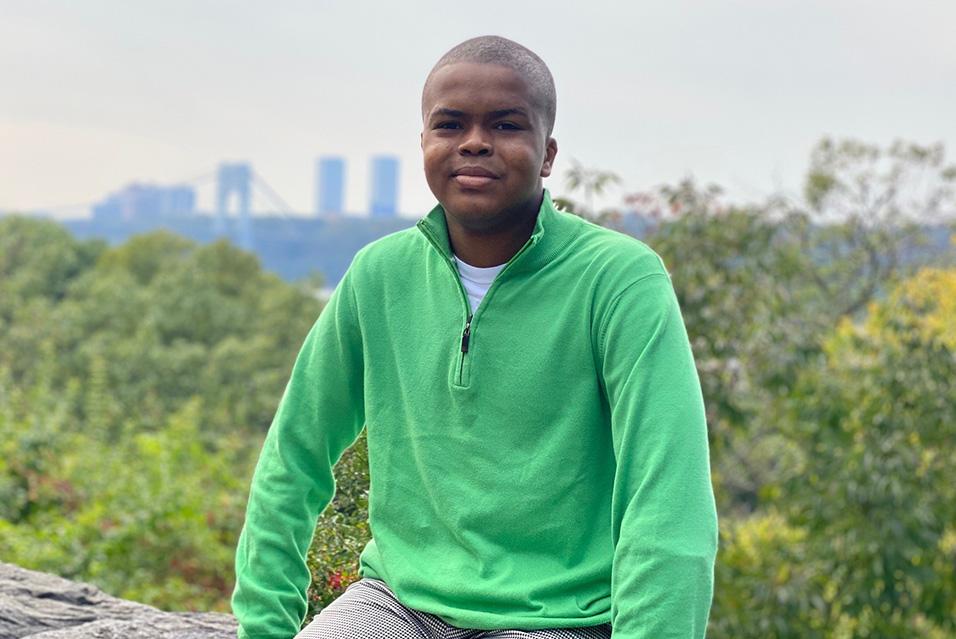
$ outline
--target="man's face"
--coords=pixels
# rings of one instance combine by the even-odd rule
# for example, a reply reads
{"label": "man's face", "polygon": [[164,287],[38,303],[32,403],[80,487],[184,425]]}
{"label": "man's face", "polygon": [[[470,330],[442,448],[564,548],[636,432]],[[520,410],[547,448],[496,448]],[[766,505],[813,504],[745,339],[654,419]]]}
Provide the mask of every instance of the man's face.
{"label": "man's face", "polygon": [[506,227],[518,216],[537,211],[542,187],[541,178],[549,176],[557,148],[556,141],[548,137],[543,115],[533,100],[526,82],[517,72],[502,66],[472,63],[457,63],[439,69],[432,77],[423,96],[424,127],[421,138],[426,179],[431,190],[453,221],[472,231],[491,231]]}

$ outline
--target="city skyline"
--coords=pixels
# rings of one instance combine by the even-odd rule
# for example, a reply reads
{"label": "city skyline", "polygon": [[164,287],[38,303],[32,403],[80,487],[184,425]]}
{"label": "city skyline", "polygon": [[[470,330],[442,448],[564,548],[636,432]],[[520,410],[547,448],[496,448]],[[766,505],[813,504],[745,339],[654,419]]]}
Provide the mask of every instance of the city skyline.
{"label": "city skyline", "polygon": [[[345,159],[339,156],[321,156],[316,159],[314,202],[309,211],[299,211],[285,207],[285,200],[257,173],[250,162],[221,162],[216,170],[214,183],[210,181],[208,175],[202,175],[192,180],[167,183],[146,180],[129,182],[109,192],[100,199],[89,204],[89,215],[75,216],[81,218],[91,217],[104,221],[128,221],[134,218],[163,218],[193,215],[210,215],[219,219],[232,216],[242,217],[246,214],[261,216],[323,217],[333,215],[392,217],[400,215],[398,178],[400,159],[395,156],[378,154],[370,158],[371,189],[365,208],[345,208],[344,191],[347,173]],[[273,198],[273,209],[256,209],[253,184],[258,181]],[[51,217],[50,211],[34,209],[22,211],[8,211],[0,210],[0,214],[21,213]],[[198,205],[197,190],[203,184],[209,195],[206,206]],[[274,202],[280,202],[277,210]]]}

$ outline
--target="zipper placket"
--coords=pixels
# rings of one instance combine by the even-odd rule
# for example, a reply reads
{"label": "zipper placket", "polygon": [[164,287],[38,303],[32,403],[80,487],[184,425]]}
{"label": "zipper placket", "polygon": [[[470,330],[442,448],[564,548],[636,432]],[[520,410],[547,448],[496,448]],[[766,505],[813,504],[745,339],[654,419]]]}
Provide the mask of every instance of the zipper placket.
{"label": "zipper placket", "polygon": [[[477,322],[478,316],[483,314],[492,293],[497,287],[509,269],[521,255],[535,241],[530,238],[523,247],[508,261],[503,269],[496,277],[487,291],[473,314],[469,314],[462,335],[461,359],[459,368],[458,385],[460,386],[464,385],[463,373],[465,364],[465,357],[468,353],[470,340],[475,328]],[[464,293],[464,289],[461,283],[459,274],[456,269],[455,276]],[[470,303],[466,297],[466,301],[470,310]]]}
{"label": "zipper placket", "polygon": [[461,347],[461,352],[458,375],[458,385],[463,385],[463,373],[465,356],[468,352],[473,314],[469,314],[462,334]]}
{"label": "zipper placket", "polygon": [[454,257],[447,257],[441,249],[441,246],[433,236],[430,230],[426,226],[421,226],[422,231],[428,240],[440,254],[443,260],[451,271],[461,296],[465,311],[465,326],[462,332],[461,341],[458,371],[456,383],[460,386],[462,382],[464,363],[464,356],[468,352],[470,337],[470,330],[473,317],[469,300],[454,262]]}
{"label": "zipper placket", "polygon": [[[460,357],[457,384],[462,387],[465,356],[469,351],[469,346],[473,328],[478,316],[486,306],[486,302],[505,274],[517,259],[536,241],[531,236],[522,247],[508,262],[492,283],[476,310],[471,313],[471,305],[461,280],[460,274],[454,263],[454,258],[446,258],[445,260],[452,272],[462,297],[466,313],[466,320],[461,337]],[[440,246],[427,228],[423,228],[426,236],[444,258],[444,254],[441,250]]]}

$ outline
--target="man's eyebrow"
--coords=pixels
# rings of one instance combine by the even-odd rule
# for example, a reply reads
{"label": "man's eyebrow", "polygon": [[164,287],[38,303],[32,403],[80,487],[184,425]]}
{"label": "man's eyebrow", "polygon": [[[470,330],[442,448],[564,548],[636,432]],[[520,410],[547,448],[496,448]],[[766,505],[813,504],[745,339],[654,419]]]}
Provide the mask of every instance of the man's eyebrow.
{"label": "man's eyebrow", "polygon": [[446,108],[438,108],[432,112],[430,117],[443,116],[445,117],[460,118],[464,117],[465,113],[463,111],[454,109]]}
{"label": "man's eyebrow", "polygon": [[509,108],[492,111],[489,115],[490,118],[493,119],[504,117],[512,115],[517,115],[525,117],[529,117],[527,113],[523,108],[513,107],[515,108]]}

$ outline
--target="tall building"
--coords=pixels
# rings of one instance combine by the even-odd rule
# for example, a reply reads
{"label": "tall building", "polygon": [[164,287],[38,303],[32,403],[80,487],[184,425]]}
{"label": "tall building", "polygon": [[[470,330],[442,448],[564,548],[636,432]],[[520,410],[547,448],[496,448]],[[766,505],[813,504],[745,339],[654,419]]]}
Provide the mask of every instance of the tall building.
{"label": "tall building", "polygon": [[106,221],[130,221],[136,219],[157,219],[193,215],[195,207],[195,190],[187,186],[170,186],[166,187],[147,184],[132,183],[119,191],[111,194],[93,206],[93,215],[95,219]]}
{"label": "tall building", "polygon": [[324,156],[318,159],[316,166],[316,215],[340,214],[344,212],[345,161],[342,157],[334,156]]}
{"label": "tall building", "polygon": [[372,158],[371,169],[371,180],[370,215],[377,217],[394,217],[397,213],[398,187],[399,158],[395,156],[380,155]]}

